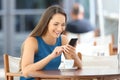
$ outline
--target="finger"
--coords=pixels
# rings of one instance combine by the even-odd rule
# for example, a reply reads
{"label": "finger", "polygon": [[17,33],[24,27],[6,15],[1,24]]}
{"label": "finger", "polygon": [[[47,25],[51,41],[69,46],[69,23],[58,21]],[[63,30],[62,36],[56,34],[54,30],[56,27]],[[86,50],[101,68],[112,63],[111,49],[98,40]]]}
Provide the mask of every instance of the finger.
{"label": "finger", "polygon": [[69,47],[70,49],[74,49],[76,48],[70,45],[67,45],[67,47]]}
{"label": "finger", "polygon": [[68,55],[69,53],[69,49],[65,48],[64,50]]}
{"label": "finger", "polygon": [[67,46],[65,50],[68,52],[73,52],[75,50],[73,49],[68,47]]}
{"label": "finger", "polygon": [[70,53],[66,50],[64,50],[65,55],[66,54],[68,54]]}

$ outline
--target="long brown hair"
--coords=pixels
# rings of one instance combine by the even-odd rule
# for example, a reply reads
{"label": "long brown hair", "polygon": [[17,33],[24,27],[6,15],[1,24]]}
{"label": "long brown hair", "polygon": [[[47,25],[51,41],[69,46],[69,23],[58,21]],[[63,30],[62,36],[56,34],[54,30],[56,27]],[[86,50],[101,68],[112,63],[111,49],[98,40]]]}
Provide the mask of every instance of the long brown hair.
{"label": "long brown hair", "polygon": [[36,26],[30,34],[29,36],[41,36],[45,34],[47,32],[48,28],[48,24],[50,20],[53,16],[54,14],[59,13],[64,15],[67,21],[67,19],[66,14],[64,10],[59,6],[58,5],[54,5],[49,7],[48,7],[43,14],[40,20]]}
{"label": "long brown hair", "polygon": [[[30,34],[29,36],[33,36],[33,37],[37,36],[41,36],[45,34],[46,34],[47,30],[48,30],[48,26],[49,22],[53,16],[54,15],[58,13],[63,14],[65,17],[67,22],[67,17],[65,11],[58,5],[54,5],[49,7],[48,7],[43,14],[40,20],[33,30]],[[24,41],[21,47],[21,58],[22,58],[22,56],[24,48]],[[20,66],[19,72],[20,70],[21,72],[21,65]],[[21,59],[20,64],[21,64],[22,60],[23,59]]]}

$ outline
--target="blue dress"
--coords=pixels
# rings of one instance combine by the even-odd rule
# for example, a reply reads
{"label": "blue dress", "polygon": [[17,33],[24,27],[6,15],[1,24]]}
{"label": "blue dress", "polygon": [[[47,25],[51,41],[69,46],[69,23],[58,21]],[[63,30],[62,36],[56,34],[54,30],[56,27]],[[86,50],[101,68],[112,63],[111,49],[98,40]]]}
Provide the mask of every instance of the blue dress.
{"label": "blue dress", "polygon": [[[35,54],[34,59],[34,63],[38,61],[39,61],[44,58],[50,54],[51,54],[55,47],[60,46],[61,46],[61,35],[58,39],[57,37],[57,40],[55,44],[56,45],[49,45],[45,43],[41,37],[36,37],[36,38],[38,42],[38,53]],[[61,61],[61,55],[57,57],[50,61],[43,69],[44,70],[54,70],[58,69],[59,66]],[[28,78],[20,77],[20,80],[34,80],[34,78]]]}

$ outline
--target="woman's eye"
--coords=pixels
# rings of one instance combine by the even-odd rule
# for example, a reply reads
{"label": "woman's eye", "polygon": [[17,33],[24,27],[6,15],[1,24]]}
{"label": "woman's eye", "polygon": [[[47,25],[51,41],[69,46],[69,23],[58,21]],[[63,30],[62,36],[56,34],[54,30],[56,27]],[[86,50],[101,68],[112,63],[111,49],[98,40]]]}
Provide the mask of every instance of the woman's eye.
{"label": "woman's eye", "polygon": [[59,24],[54,24],[56,26]]}

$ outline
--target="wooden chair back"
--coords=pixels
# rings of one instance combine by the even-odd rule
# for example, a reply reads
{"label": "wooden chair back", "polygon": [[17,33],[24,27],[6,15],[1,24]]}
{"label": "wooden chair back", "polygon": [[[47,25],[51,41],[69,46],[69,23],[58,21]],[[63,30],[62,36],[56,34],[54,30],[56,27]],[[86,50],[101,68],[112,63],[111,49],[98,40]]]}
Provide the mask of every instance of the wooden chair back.
{"label": "wooden chair back", "polygon": [[79,51],[78,53],[78,57],[80,58],[81,61],[82,59],[82,55]]}
{"label": "wooden chair back", "polygon": [[[20,80],[19,78],[21,78],[19,77],[23,75],[21,74],[23,73],[19,72],[19,65],[18,65],[20,61],[21,58],[11,56],[7,54],[4,54],[3,56],[4,62],[4,66],[5,76],[5,80],[12,80],[16,80],[16,79],[14,79],[16,76],[17,79],[17,80]],[[35,80],[42,80],[38,77],[35,77]],[[12,67],[14,68],[11,68]]]}
{"label": "wooden chair back", "polygon": [[9,63],[10,65],[9,61],[10,63],[9,59],[9,55],[8,54],[4,54],[4,65],[5,77],[6,80],[14,80],[14,77],[19,77],[23,75],[19,72],[10,72],[10,67]]}
{"label": "wooden chair back", "polygon": [[102,37],[96,37],[94,43],[95,47],[97,45],[108,45],[109,51],[109,55],[113,55],[117,53],[114,52],[114,46],[113,48],[114,42],[114,37],[111,33],[111,35],[109,35]]}
{"label": "wooden chair back", "polygon": [[91,67],[96,68],[94,67],[103,68],[101,67],[113,69],[118,67],[118,62],[117,55],[112,55],[110,56],[82,56],[82,67],[84,68],[89,67]]}

